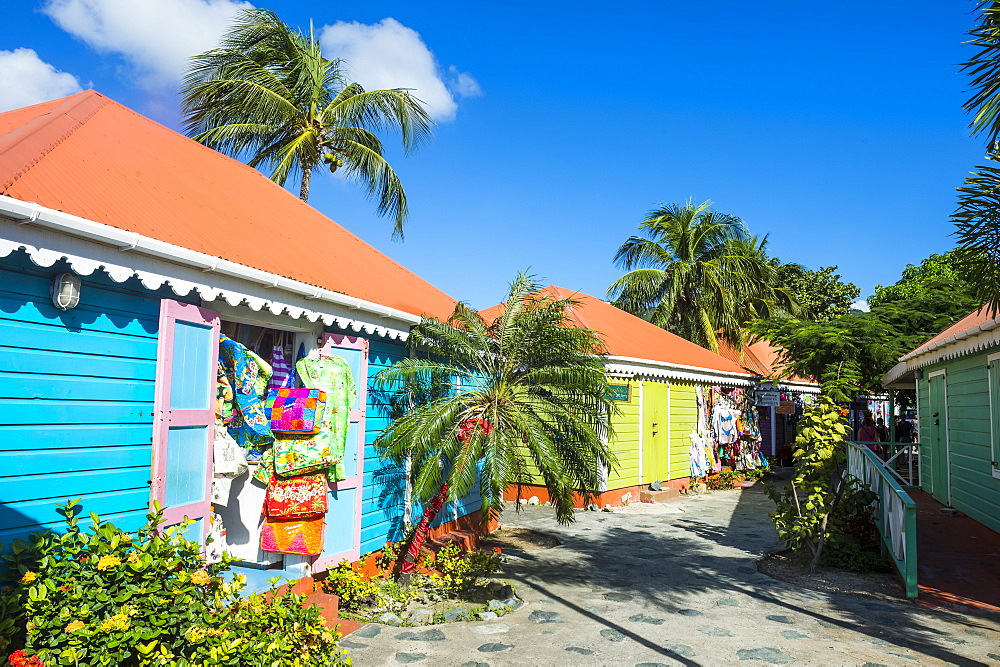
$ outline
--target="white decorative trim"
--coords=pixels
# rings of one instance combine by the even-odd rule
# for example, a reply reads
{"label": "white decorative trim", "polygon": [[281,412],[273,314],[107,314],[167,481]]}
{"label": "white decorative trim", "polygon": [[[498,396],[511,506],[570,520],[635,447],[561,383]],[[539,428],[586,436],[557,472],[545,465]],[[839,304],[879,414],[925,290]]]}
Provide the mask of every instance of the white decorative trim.
{"label": "white decorative trim", "polygon": [[652,360],[639,359],[609,355],[606,358],[606,370],[609,375],[626,378],[643,377],[652,379],[661,378],[737,386],[753,386],[755,382],[755,376],[677,364],[669,364]]}
{"label": "white decorative trim", "polygon": [[[375,315],[375,320],[389,320],[413,326],[422,320],[420,316],[329,290],[206,254],[0,194],[0,256],[4,256],[23,246],[34,263],[48,267],[64,257],[78,274],[90,275],[100,266],[115,280],[121,282],[135,275],[148,289],[157,289],[167,283],[178,296],[184,296],[195,290],[204,300],[211,301],[221,297],[233,306],[243,302],[256,311],[266,306],[276,314],[286,312],[294,318],[313,315],[312,321],[322,318],[328,325],[341,316],[328,313],[328,308],[338,311],[361,311]],[[260,293],[262,288],[277,290],[288,295],[281,298],[289,304],[273,300],[265,293]],[[90,252],[64,251],[61,246],[86,247]],[[303,297],[322,302],[322,310],[306,304]],[[129,257],[128,266],[121,265],[123,255]],[[395,323],[396,331],[408,331],[409,326],[401,328]],[[105,251],[97,254],[94,249],[103,247]],[[109,248],[116,249],[116,254],[107,254]],[[343,319],[354,323],[357,316]]]}
{"label": "white decorative trim", "polygon": [[[195,293],[206,307],[212,307],[216,301],[233,307],[242,306],[256,312],[316,322],[350,331],[401,340],[408,338],[409,327],[398,312],[386,307],[377,306],[379,313],[373,312],[375,308],[360,308],[325,300],[307,300],[305,296],[286,291],[276,292],[269,279],[268,284],[205,271],[201,267],[181,265],[158,258],[132,252],[123,256],[118,247],[97,243],[31,224],[21,225],[0,216],[0,259],[22,249],[35,265],[47,268],[64,259],[74,272],[82,276],[90,276],[99,270],[119,284],[136,277],[146,289],[157,290],[165,286],[181,298]],[[421,319],[407,315],[415,323]],[[127,257],[128,265],[120,263]]]}

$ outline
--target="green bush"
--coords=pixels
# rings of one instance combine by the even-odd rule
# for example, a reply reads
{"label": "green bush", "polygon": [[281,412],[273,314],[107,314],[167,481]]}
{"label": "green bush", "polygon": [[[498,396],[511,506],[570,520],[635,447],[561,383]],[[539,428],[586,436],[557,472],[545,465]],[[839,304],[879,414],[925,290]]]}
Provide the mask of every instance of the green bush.
{"label": "green bush", "polygon": [[182,537],[188,522],[161,530],[162,514],[158,507],[135,537],[91,514],[92,525],[85,532],[77,521],[77,500],[60,507],[67,529],[65,533],[35,533],[31,544],[17,539],[0,566],[11,585],[0,598],[0,656],[19,648],[51,665],[328,665],[341,663],[344,654],[334,644],[339,636],[326,628],[318,607],[303,608],[304,597],[272,590],[268,597],[257,594],[241,599],[239,594],[246,583],[240,574],[227,583],[222,576],[233,562],[227,557],[221,563],[206,565],[202,557],[203,546]]}
{"label": "green bush", "polygon": [[821,560],[822,564],[860,573],[869,572],[886,572],[891,570],[891,566],[883,559],[878,551],[867,548],[852,539],[844,537],[839,539],[832,540],[824,551]]}
{"label": "green bush", "polygon": [[734,490],[744,474],[738,471],[723,471],[709,476],[704,479],[704,483],[709,490]]}

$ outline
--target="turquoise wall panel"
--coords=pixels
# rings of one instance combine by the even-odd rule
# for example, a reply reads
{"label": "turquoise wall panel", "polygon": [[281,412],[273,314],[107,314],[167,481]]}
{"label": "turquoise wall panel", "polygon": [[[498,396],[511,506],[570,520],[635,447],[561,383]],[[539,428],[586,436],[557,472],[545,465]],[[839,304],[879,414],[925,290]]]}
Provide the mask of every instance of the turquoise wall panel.
{"label": "turquoise wall panel", "polygon": [[95,512],[131,531],[142,525],[149,500],[153,402],[160,298],[178,298],[168,290],[148,291],[133,279],[119,285],[99,272],[82,278],[81,305],[69,311],[59,311],[51,304],[49,296],[52,277],[70,267],[60,262],[46,269],[35,266],[20,251],[0,260],[0,541],[8,549],[11,540],[40,529],[60,529],[63,524],[55,509],[56,504],[79,498],[85,512]]}
{"label": "turquoise wall panel", "polygon": [[[387,541],[396,541],[402,537],[404,524],[406,472],[402,467],[380,457],[373,444],[375,438],[391,423],[385,397],[374,390],[371,380],[380,371],[391,366],[394,362],[407,356],[406,346],[400,343],[374,339],[370,341],[368,398],[364,457],[365,455],[362,508],[361,554],[381,549]],[[446,504],[434,522],[434,526],[459,518],[480,509],[481,497],[477,486],[468,495],[457,502]],[[417,522],[423,509],[419,503],[413,503],[413,520]]]}
{"label": "turquoise wall panel", "polygon": [[381,458],[371,444],[389,423],[389,413],[383,397],[373,389],[371,379],[380,371],[390,366],[397,360],[407,357],[405,346],[399,343],[373,339],[370,341],[368,371],[369,375],[364,456],[364,475],[362,493],[362,517],[361,554],[367,553],[381,549],[387,541],[395,541],[402,537],[405,502],[405,472],[401,467]]}

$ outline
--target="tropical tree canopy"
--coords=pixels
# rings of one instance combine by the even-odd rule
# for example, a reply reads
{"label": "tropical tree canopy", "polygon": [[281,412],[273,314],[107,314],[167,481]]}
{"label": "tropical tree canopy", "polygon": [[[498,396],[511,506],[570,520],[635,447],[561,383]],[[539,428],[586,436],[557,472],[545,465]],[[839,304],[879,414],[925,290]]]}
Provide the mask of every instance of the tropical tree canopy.
{"label": "tropical tree canopy", "polygon": [[[422,503],[441,494],[451,499],[463,497],[478,483],[482,497],[483,517],[496,517],[502,510],[505,489],[539,482],[547,488],[560,523],[573,521],[574,490],[589,500],[613,460],[605,442],[614,405],[608,397],[609,388],[601,355],[603,346],[596,332],[572,326],[567,312],[576,302],[545,295],[533,278],[522,273],[513,282],[499,315],[490,322],[460,303],[447,323],[428,318],[412,329],[408,343],[416,356],[402,360],[377,375],[374,388],[382,393],[423,396],[378,436],[374,445],[399,465],[409,460],[413,474],[413,496]],[[437,378],[448,378],[449,392],[427,391]]]}
{"label": "tropical tree canopy", "polygon": [[855,284],[842,282],[836,266],[822,267],[816,271],[794,263],[782,263],[778,260],[771,260],[776,264],[778,273],[778,283],[791,294],[799,307],[801,317],[815,322],[826,322],[850,312],[851,306],[860,295],[860,290]]}
{"label": "tropical tree canopy", "polygon": [[791,318],[776,318],[755,323],[755,334],[770,341],[780,349],[779,365],[785,375],[807,377],[823,383],[823,391],[834,400],[846,400],[855,392],[881,389],[881,376],[894,365],[899,355],[906,351],[900,345],[897,334],[892,326],[867,313],[852,313],[827,322],[809,322]]}
{"label": "tropical tree canopy", "polygon": [[300,175],[300,199],[308,201],[312,172],[326,167],[362,184],[376,201],[379,214],[394,218],[394,236],[401,236],[408,211],[406,195],[397,174],[385,158],[379,131],[399,131],[404,151],[410,152],[432,133],[433,122],[419,100],[407,89],[369,90],[347,80],[342,60],[324,58],[319,40],[290,27],[269,10],[251,9],[242,12],[222,39],[219,47],[193,57],[182,91],[185,131],[199,142],[269,172],[271,179],[282,186],[291,175]]}
{"label": "tropical tree canopy", "polygon": [[617,251],[614,263],[628,272],[611,285],[607,293],[616,306],[709,349],[718,351],[720,336],[737,347],[741,346],[750,321],[795,309],[794,300],[786,290],[780,287],[778,270],[766,255],[767,238],[754,237],[739,218],[711,210],[709,201],[695,206],[691,201],[684,205],[668,204],[652,211],[639,226],[644,235],[630,237]]}

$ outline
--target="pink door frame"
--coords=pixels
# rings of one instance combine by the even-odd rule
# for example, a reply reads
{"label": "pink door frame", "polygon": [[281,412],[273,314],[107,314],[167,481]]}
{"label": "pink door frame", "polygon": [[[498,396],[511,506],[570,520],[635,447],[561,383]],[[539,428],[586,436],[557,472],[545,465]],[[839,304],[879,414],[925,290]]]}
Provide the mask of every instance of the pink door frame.
{"label": "pink door frame", "polygon": [[343,559],[354,562],[360,559],[360,552],[364,466],[364,459],[369,343],[368,339],[358,336],[324,333],[322,351],[327,354],[336,354],[336,348],[361,350],[359,377],[355,378],[358,400],[358,409],[352,409],[349,418],[349,423],[357,425],[357,442],[348,442],[346,447],[357,447],[357,465],[356,474],[338,482],[331,482],[329,487],[333,490],[356,489],[356,498],[353,510],[354,530],[354,543],[350,550],[334,554],[324,553],[313,562],[313,571],[320,572]]}
{"label": "pink door frame", "polygon": [[[205,371],[212,380],[207,384],[214,389],[219,350],[219,334],[221,322],[219,313],[190,304],[164,299],[161,303],[155,386],[152,472],[151,479],[151,499],[163,505],[166,491],[167,444],[170,426],[207,425],[206,434],[209,439],[214,437],[215,408],[214,393],[208,397],[208,409],[180,410],[170,408],[175,325],[177,321],[190,322],[207,325],[213,329],[212,345]],[[208,457],[204,501],[188,505],[164,509],[164,525],[173,525],[181,522],[185,515],[204,517],[202,540],[207,535],[211,501],[212,463],[212,448],[210,439],[207,447]],[[197,512],[191,512],[191,508],[197,508]]]}

